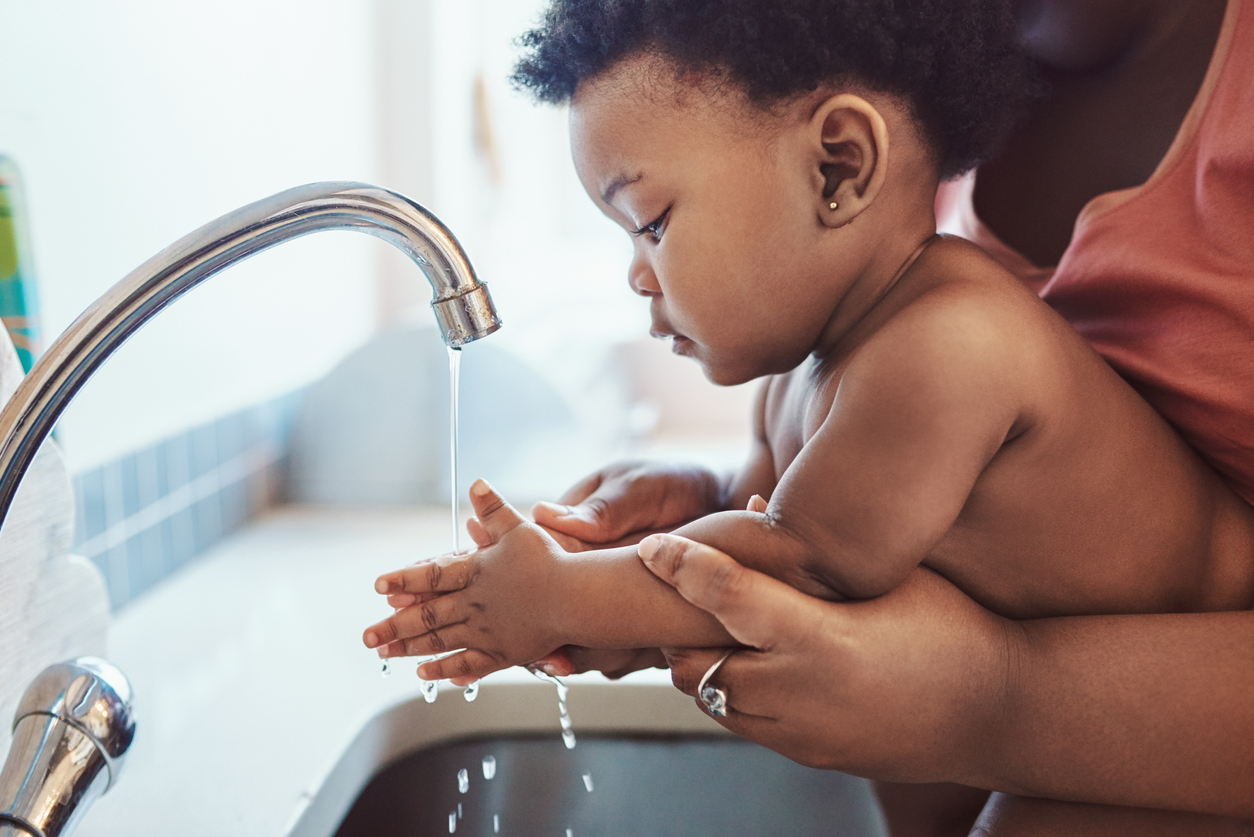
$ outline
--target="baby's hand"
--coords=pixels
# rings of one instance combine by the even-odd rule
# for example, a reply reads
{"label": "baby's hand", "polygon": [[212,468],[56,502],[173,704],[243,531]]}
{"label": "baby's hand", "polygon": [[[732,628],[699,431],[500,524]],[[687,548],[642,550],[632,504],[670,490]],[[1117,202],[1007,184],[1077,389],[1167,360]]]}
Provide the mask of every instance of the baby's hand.
{"label": "baby's hand", "polygon": [[476,516],[467,526],[479,549],[466,554],[437,558],[379,577],[375,589],[401,610],[366,630],[363,638],[367,647],[378,648],[381,657],[443,654],[459,648],[461,652],[421,665],[418,673],[425,679],[451,679],[460,686],[499,669],[534,661],[565,642],[557,627],[559,607],[556,590],[556,573],[563,550],[538,526],[527,521],[481,479],[469,489]]}

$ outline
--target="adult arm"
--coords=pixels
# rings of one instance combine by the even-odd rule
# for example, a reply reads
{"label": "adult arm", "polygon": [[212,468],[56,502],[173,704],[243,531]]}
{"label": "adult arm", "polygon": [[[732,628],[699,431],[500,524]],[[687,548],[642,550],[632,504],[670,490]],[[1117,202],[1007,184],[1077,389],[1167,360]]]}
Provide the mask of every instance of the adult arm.
{"label": "adult arm", "polygon": [[[731,713],[717,720],[733,731],[803,763],[891,781],[949,781],[1026,796],[1251,817],[1254,810],[1254,613],[1066,617],[1017,622],[995,616],[928,569],[917,569],[901,587],[873,601],[849,603],[822,602],[742,566],[720,551],[667,535],[645,549],[647,566],[688,600],[718,618],[734,638],[753,648],[733,655],[717,674],[718,685],[728,691]],[[668,652],[676,685],[689,694],[717,655],[704,649]]]}

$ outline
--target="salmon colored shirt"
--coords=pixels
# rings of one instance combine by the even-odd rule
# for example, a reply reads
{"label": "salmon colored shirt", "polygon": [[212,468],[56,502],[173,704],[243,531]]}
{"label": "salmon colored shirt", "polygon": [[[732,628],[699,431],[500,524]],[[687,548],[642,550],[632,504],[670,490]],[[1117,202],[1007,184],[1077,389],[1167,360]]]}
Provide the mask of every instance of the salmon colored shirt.
{"label": "salmon colored shirt", "polygon": [[938,228],[976,242],[1033,289],[1079,331],[1092,345],[1248,502],[1254,503],[1254,3],[1230,0],[1219,38],[1203,84],[1168,152],[1149,179],[1140,186],[1096,196],[1078,215],[1070,244],[1055,268],[1039,268],[999,240],[976,216],[972,201],[974,174],[943,185],[937,200]]}

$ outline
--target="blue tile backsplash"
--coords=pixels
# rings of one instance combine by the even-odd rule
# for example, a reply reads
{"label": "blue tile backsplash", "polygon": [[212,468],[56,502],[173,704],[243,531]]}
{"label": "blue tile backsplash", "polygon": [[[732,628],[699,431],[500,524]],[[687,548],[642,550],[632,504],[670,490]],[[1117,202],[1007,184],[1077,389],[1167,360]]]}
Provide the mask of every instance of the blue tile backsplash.
{"label": "blue tile backsplash", "polygon": [[94,561],[105,577],[113,610],[117,610],[234,531],[255,514],[277,500],[286,453],[287,433],[299,394],[291,394],[264,404],[240,411],[192,429],[73,478],[76,505],[75,552]]}

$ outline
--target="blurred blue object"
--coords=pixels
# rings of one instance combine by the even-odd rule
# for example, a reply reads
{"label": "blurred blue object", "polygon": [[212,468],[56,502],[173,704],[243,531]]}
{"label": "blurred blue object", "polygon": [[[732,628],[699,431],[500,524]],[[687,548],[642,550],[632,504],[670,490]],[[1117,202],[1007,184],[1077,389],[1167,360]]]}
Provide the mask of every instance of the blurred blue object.
{"label": "blurred blue object", "polygon": [[20,175],[16,166],[10,158],[0,154],[0,318],[7,330],[20,358],[24,371],[28,373],[41,351],[39,309],[33,269],[25,200]]}

